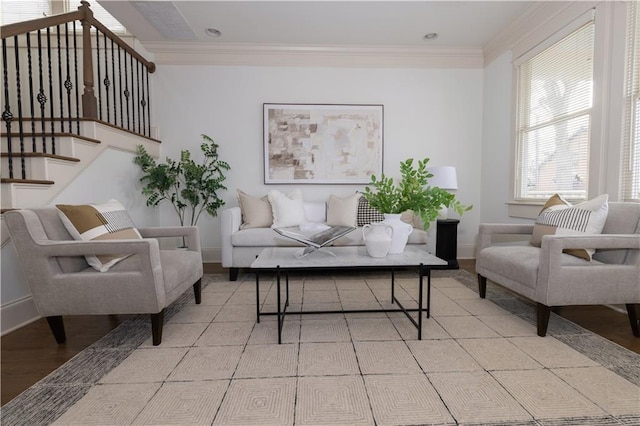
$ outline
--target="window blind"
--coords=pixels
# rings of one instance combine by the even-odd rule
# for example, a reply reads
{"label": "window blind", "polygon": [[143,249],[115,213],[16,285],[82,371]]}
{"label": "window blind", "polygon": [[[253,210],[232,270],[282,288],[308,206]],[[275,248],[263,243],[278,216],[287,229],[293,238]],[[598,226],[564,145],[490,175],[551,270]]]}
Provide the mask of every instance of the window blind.
{"label": "window blind", "polygon": [[546,199],[556,192],[570,199],[579,200],[587,198],[590,132],[593,85],[594,22],[591,20],[567,36],[518,66],[519,95],[518,99],[516,200]]}
{"label": "window blind", "polygon": [[49,0],[33,0],[29,1],[21,0],[3,0],[0,4],[1,25],[5,25],[28,20],[36,19],[51,15],[51,9]]}
{"label": "window blind", "polygon": [[625,201],[635,201],[640,202],[640,8],[636,2],[628,2],[628,21],[625,90],[625,107],[621,165],[620,198]]}

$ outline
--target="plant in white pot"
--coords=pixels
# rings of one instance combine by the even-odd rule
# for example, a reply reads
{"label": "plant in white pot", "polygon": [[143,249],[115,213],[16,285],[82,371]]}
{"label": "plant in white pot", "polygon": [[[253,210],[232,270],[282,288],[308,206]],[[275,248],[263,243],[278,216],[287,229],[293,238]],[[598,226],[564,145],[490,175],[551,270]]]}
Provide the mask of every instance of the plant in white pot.
{"label": "plant in white pot", "polygon": [[473,208],[460,203],[453,194],[441,188],[430,186],[427,181],[433,176],[426,168],[429,158],[421,159],[414,166],[414,159],[410,158],[400,163],[400,170],[401,178],[397,184],[394,179],[383,174],[378,178],[373,174],[371,181],[365,189],[363,194],[371,206],[385,215],[385,222],[394,228],[392,246],[390,253],[398,253],[403,251],[412,229],[410,225],[401,223],[400,217],[403,212],[410,211],[421,217],[425,229],[438,218],[441,209],[445,207],[453,209],[460,215]]}

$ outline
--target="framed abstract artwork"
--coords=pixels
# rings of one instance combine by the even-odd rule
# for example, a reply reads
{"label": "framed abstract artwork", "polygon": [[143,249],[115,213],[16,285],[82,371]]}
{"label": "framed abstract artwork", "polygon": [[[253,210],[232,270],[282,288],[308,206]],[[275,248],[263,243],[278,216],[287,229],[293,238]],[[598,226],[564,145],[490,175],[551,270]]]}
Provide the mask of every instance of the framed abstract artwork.
{"label": "framed abstract artwork", "polygon": [[383,105],[311,104],[287,104],[264,103],[263,110],[264,154],[264,184],[365,184],[370,182],[371,174],[379,176],[382,172],[383,156]]}

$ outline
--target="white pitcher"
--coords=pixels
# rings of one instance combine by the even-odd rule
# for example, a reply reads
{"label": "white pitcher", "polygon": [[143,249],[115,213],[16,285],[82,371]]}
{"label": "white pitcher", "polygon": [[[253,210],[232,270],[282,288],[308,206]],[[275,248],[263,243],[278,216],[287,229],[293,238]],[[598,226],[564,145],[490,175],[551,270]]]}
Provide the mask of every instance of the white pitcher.
{"label": "white pitcher", "polygon": [[381,223],[391,226],[393,230],[392,240],[389,254],[395,254],[403,252],[408,240],[409,235],[413,232],[413,226],[400,220],[401,214],[384,214],[385,220]]}
{"label": "white pitcher", "polygon": [[388,253],[392,243],[392,238],[394,231],[392,227],[381,222],[364,225],[362,229],[363,239],[368,253],[371,257],[378,258],[385,257]]}

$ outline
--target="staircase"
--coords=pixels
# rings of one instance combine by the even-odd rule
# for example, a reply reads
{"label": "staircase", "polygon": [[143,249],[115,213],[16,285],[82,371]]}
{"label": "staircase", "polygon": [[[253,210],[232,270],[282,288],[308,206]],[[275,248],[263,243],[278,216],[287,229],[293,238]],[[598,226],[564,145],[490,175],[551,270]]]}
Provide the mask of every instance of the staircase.
{"label": "staircase", "polygon": [[160,142],[151,136],[149,75],[155,71],[155,64],[146,60],[131,47],[94,18],[87,2],[83,1],[76,11],[3,26],[0,31],[2,37],[3,125],[0,144],[1,210],[44,206],[107,149],[113,149],[135,152],[138,145],[143,145],[151,155],[159,156]]}
{"label": "staircase", "polygon": [[[57,154],[50,154],[52,148],[48,147],[47,152],[24,152],[25,179],[8,178],[4,175],[9,169],[8,165],[9,157],[3,149],[1,162],[2,166],[1,201],[3,210],[17,208],[31,208],[45,205],[70,183],[87,167],[107,149],[114,149],[135,153],[137,145],[143,145],[150,155],[159,156],[160,141],[128,132],[100,121],[87,120],[82,122],[80,134],[58,133],[46,136],[49,146],[54,136],[58,145]],[[19,140],[12,137],[13,152],[19,152]],[[7,135],[2,135],[2,147],[8,146]]]}

